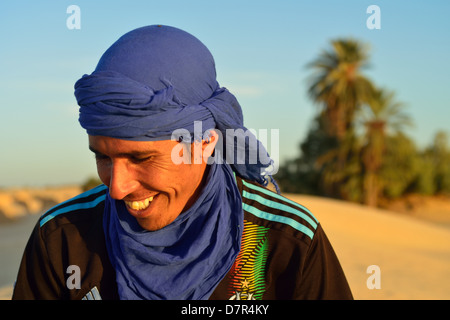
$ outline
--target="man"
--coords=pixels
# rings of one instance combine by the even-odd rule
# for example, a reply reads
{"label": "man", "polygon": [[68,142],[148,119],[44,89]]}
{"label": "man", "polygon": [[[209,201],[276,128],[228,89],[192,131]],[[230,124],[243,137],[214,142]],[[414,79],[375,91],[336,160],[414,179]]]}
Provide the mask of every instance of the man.
{"label": "man", "polygon": [[[352,295],[338,260],[318,221],[306,208],[266,188],[270,181],[271,161],[263,145],[244,128],[241,108],[235,97],[217,83],[213,57],[205,46],[193,36],[176,28],[158,25],[139,28],[124,35],[105,52],[93,73],[82,77],[75,85],[75,95],[80,106],[80,123],[88,133],[89,147],[95,154],[99,176],[103,184],[49,210],[41,217],[32,234],[25,250],[12,299],[313,299],[351,299]],[[256,163],[248,159],[258,154]]]}

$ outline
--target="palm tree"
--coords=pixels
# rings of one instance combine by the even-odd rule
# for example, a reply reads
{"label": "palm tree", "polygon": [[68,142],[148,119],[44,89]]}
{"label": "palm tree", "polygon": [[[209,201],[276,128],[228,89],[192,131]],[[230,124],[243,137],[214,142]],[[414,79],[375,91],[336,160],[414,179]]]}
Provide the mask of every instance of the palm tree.
{"label": "palm tree", "polygon": [[329,148],[322,153],[317,159],[317,165],[320,171],[320,185],[325,194],[354,201],[361,198],[357,191],[363,189],[357,187],[360,179],[360,170],[357,140],[353,131],[355,113],[363,103],[367,101],[374,89],[372,83],[361,72],[368,64],[368,46],[352,39],[338,39],[331,42],[331,48],[325,50],[313,61],[307,65],[313,72],[310,78],[310,86],[308,90],[310,97],[323,108],[318,120],[326,134],[335,141],[328,144]]}
{"label": "palm tree", "polygon": [[356,136],[348,134],[342,142],[317,158],[316,163],[320,170],[319,186],[324,195],[335,197],[346,200],[356,202],[361,202],[363,197],[362,190],[362,174],[363,170],[360,158],[360,145]]}
{"label": "palm tree", "polygon": [[377,203],[382,182],[380,178],[380,169],[383,163],[383,156],[385,152],[386,140],[386,136],[392,131],[398,134],[406,126],[412,124],[410,117],[403,112],[404,104],[396,101],[394,97],[394,92],[387,91],[382,89],[378,89],[373,92],[371,97],[359,114],[360,122],[364,125],[365,129],[364,143],[361,150],[362,162],[364,169],[363,187],[364,193],[364,203],[370,206],[377,206]]}
{"label": "palm tree", "polygon": [[322,51],[318,58],[307,65],[314,70],[310,80],[311,84],[308,91],[312,99],[320,104],[324,106],[322,113],[327,122],[328,134],[337,138],[338,141],[342,141],[349,130],[351,129],[354,118],[354,114],[357,109],[363,102],[367,100],[373,90],[373,86],[371,82],[361,74],[361,70],[368,66],[368,51],[367,46],[355,40],[349,39],[339,39],[331,42],[331,49]]}

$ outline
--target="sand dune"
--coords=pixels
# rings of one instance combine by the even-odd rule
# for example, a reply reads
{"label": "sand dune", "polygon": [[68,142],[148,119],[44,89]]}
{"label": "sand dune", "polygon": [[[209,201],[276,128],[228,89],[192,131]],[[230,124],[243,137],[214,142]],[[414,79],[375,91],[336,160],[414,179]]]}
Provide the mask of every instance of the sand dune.
{"label": "sand dune", "polygon": [[2,288],[0,288],[0,300],[10,300],[12,295],[13,289],[12,284],[11,286],[7,286]]}
{"label": "sand dune", "polygon": [[[355,299],[450,299],[450,282],[447,278],[450,268],[450,229],[419,219],[379,209],[368,208],[364,206],[341,201],[310,196],[296,195],[286,195],[291,199],[308,207],[315,215],[321,223],[335,249],[343,267],[353,292]],[[380,277],[381,289],[368,289],[367,281],[373,272],[367,273],[367,268],[371,265],[377,265],[380,269]]]}
{"label": "sand dune", "polygon": [[[440,226],[436,224],[412,217],[384,210],[368,208],[361,205],[331,199],[301,195],[285,195],[293,200],[304,205],[310,209],[322,224],[341,262],[353,292],[355,299],[450,299],[450,281],[446,280],[450,270],[450,228]],[[367,280],[372,275],[367,273],[367,268],[373,264],[380,268],[381,289],[368,289]],[[11,292],[11,286],[0,289],[0,298],[9,299]]]}
{"label": "sand dune", "polygon": [[29,214],[34,214],[41,213],[47,209],[55,205],[75,196],[81,192],[81,188],[78,186],[57,186],[59,187],[35,188],[16,188],[0,189],[0,222],[7,220],[11,220],[19,218]]}
{"label": "sand dune", "polygon": [[[75,196],[81,192],[80,186],[56,186],[52,187],[41,188],[37,187],[33,188],[14,188],[0,189],[0,223],[2,223],[2,230],[6,230],[14,232],[17,223],[24,222],[21,218],[32,217],[29,215],[37,215],[41,214],[51,207],[66,200]],[[31,227],[24,233],[14,234],[11,240],[7,233],[2,234],[3,238],[8,240],[0,244],[0,253],[5,254],[0,256],[0,272],[3,272],[1,278],[10,278],[11,271],[14,270],[14,276],[20,260],[11,259],[11,251],[17,251],[21,256],[25,244],[31,232]],[[10,299],[12,292],[12,284],[4,287],[0,287],[0,300]],[[11,283],[15,280],[11,277]],[[12,228],[10,230],[4,228]]]}

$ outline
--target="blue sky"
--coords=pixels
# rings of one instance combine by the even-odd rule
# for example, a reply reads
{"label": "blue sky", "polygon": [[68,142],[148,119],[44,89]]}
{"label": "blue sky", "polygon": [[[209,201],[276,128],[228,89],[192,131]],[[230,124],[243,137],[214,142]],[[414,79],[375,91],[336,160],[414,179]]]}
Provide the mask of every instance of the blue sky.
{"label": "blue sky", "polygon": [[[94,157],[87,148],[87,136],[77,122],[78,110],[73,93],[73,83],[84,74],[92,72],[103,52],[124,33],[141,26],[155,24],[171,25],[188,31],[205,43],[215,57],[219,83],[236,95],[243,109],[245,126],[255,129],[279,129],[280,141],[278,158],[282,161],[299,155],[298,144],[303,140],[317,109],[307,95],[307,78],[310,72],[305,66],[327,47],[331,39],[351,37],[370,44],[371,67],[366,73],[377,85],[395,91],[397,99],[407,105],[406,109],[416,126],[407,132],[419,146],[429,145],[438,129],[450,132],[450,92],[448,88],[450,71],[450,2],[445,0],[423,1],[406,0],[386,1],[373,0],[325,1],[280,0],[276,1],[232,0],[148,1],[87,1],[81,0],[61,1],[16,1],[0,2],[0,95],[1,99],[0,136],[0,186],[78,183],[96,173]],[[370,30],[366,27],[367,7],[372,4],[379,5],[381,12],[381,30]],[[66,25],[67,7],[73,4],[79,6],[81,11],[81,29],[69,30]]]}

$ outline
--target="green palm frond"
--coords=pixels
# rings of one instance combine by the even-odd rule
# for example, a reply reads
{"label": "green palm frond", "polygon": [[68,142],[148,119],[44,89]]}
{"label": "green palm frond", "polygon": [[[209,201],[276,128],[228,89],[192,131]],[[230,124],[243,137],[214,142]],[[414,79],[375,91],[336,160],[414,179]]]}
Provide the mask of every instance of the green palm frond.
{"label": "green palm frond", "polygon": [[339,139],[343,139],[346,132],[352,125],[354,114],[357,109],[363,102],[367,100],[373,88],[372,84],[366,77],[361,74],[361,70],[368,66],[368,47],[364,44],[352,39],[339,39],[331,42],[331,48],[321,52],[317,59],[306,65],[313,71],[309,79],[310,85],[308,89],[308,93],[312,100],[323,106],[323,113],[328,120],[329,133]]}

